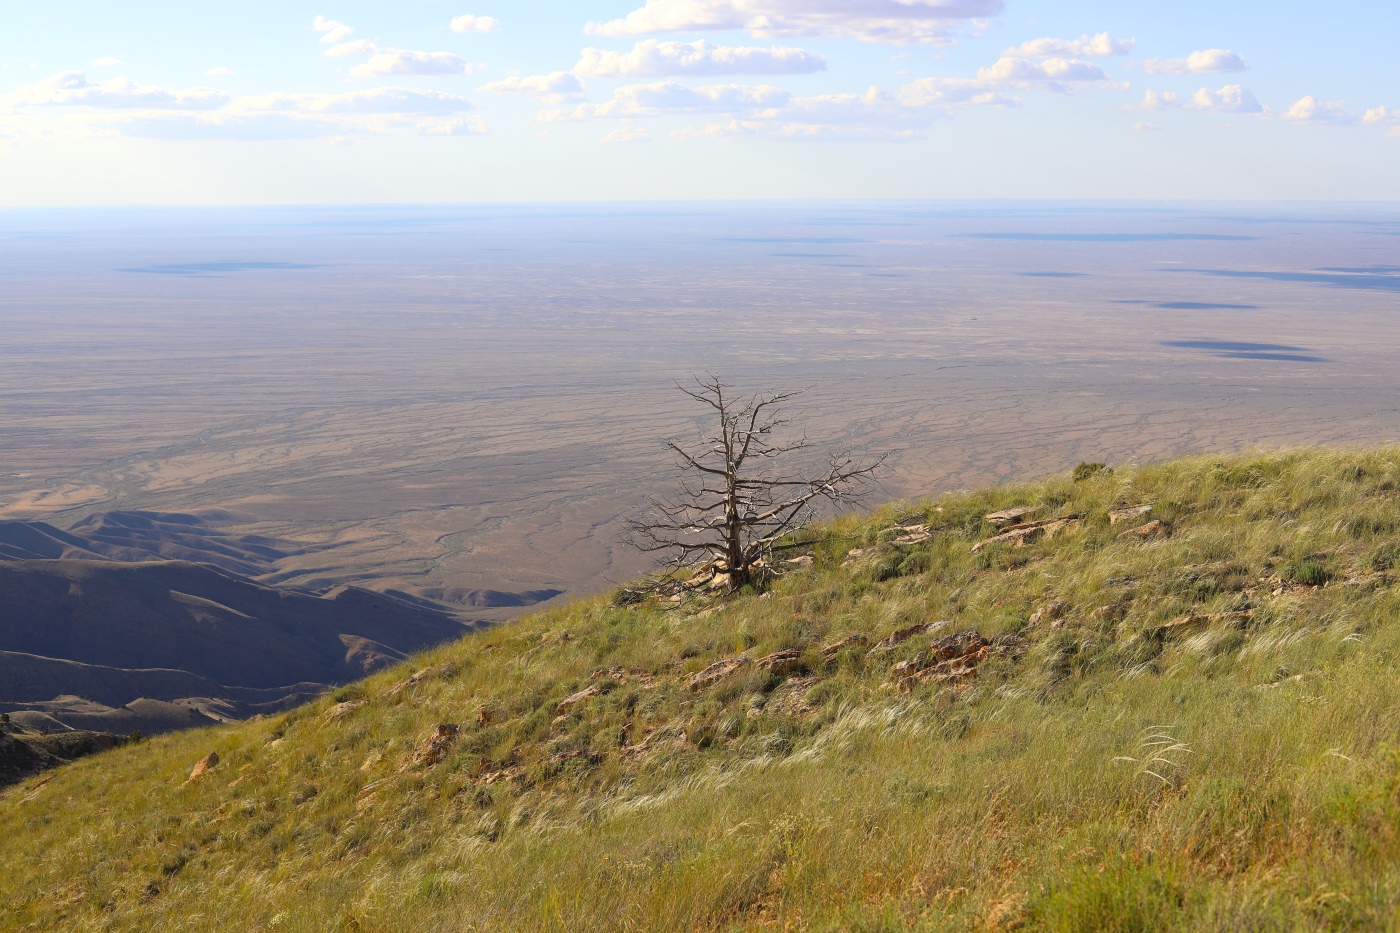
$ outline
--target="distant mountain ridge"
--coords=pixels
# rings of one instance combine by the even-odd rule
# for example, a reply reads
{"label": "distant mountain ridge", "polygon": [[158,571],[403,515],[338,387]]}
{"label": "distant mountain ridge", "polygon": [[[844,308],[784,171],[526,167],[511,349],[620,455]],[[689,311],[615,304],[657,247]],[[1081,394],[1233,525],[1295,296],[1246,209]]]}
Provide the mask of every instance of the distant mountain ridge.
{"label": "distant mountain ridge", "polygon": [[[156,731],[230,719],[299,702],[333,684],[347,682],[400,661],[416,650],[460,637],[473,629],[444,609],[347,586],[322,595],[266,586],[211,565],[179,561],[121,562],[112,560],[12,559],[0,561],[0,709],[34,725],[98,727],[103,718],[127,730]],[[6,537],[11,549],[31,527]],[[145,712],[126,708],[139,700],[146,704]],[[53,535],[34,543],[63,540]]]}

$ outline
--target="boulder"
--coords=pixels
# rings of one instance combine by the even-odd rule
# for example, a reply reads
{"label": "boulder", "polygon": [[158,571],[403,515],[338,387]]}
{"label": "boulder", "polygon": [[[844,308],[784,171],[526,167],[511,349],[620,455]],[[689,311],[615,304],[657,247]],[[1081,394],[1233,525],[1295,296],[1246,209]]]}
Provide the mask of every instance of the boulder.
{"label": "boulder", "polygon": [[216,768],[221,761],[217,753],[212,751],[196,763],[187,780],[187,783],[196,780]]}
{"label": "boulder", "polygon": [[756,663],[759,668],[780,676],[784,676],[801,668],[802,664],[800,652],[794,649],[786,649],[774,653],[760,659]]}

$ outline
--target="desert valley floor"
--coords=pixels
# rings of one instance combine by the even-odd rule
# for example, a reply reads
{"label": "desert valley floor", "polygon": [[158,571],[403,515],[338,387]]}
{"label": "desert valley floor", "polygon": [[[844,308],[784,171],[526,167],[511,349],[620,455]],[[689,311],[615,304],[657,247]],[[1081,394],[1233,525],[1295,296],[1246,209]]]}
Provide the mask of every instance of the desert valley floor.
{"label": "desert valley floor", "polygon": [[1068,469],[1081,461],[1145,461],[1189,452],[1284,444],[1370,444],[1400,438],[1400,394],[1393,354],[1400,332],[1400,214],[1356,207],[1005,205],[685,206],[660,207],[125,210],[0,215],[0,519],[39,519],[65,530],[117,510],[191,513],[221,534],[288,541],[258,578],[318,590],[349,582],[438,601],[485,620],[517,614],[529,598],[597,591],[643,570],[647,560],[618,546],[620,520],[672,481],[661,441],[695,434],[700,421],[671,383],[696,372],[717,371],[741,387],[810,387],[794,418],[820,445],[895,452],[883,496],[952,490]]}

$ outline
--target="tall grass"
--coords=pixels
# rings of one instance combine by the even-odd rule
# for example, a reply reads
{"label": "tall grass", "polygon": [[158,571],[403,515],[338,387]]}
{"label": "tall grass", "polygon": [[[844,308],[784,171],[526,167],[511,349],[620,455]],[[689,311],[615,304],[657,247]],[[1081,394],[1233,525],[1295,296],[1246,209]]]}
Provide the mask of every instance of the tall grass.
{"label": "tall grass", "polygon": [[[178,734],[96,756],[0,797],[0,926],[7,929],[546,930],[798,929],[875,931],[992,929],[1101,930],[1374,929],[1395,926],[1400,905],[1400,596],[1391,577],[1400,549],[1400,449],[1289,451],[1091,471],[841,518],[820,530],[813,567],[782,576],[765,595],[670,608],[587,599],[445,647],[288,714],[216,730]],[[935,638],[973,629],[995,647],[969,681],[892,690],[890,668],[928,652]],[[981,517],[997,508],[1040,504],[1042,518],[1079,515],[1083,522],[1027,546],[971,547],[997,531]],[[802,669],[778,676],[750,664],[705,690],[690,690],[688,676],[725,657],[759,658],[786,648],[801,652]],[[942,619],[950,623],[880,653],[855,644],[824,657],[822,648],[856,632],[875,642],[899,628]],[[1107,511],[1147,503],[1168,536],[1126,539]],[[461,726],[439,761],[414,764],[412,756],[440,722]],[[915,546],[892,545],[886,528],[924,519],[934,536]],[[210,775],[186,784],[192,764],[214,749],[223,763]],[[592,685],[601,689],[560,711],[560,702]]]}

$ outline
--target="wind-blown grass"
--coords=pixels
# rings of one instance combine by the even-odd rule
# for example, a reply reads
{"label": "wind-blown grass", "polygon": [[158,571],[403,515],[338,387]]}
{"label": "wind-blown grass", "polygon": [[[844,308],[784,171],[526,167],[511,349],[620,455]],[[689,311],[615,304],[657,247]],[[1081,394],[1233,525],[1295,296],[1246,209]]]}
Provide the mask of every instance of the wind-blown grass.
{"label": "wind-blown grass", "polygon": [[[524,619],[423,656],[288,714],[215,730],[171,735],[97,756],[11,789],[0,801],[0,926],[8,929],[549,930],[802,929],[1290,930],[1387,928],[1400,920],[1400,596],[1400,448],[1359,451],[1292,451],[1104,470],[886,508],[819,528],[812,566],[782,575],[768,593],[697,605],[618,607],[602,596]],[[895,690],[891,667],[927,655],[935,638],[975,630],[993,646],[973,677]],[[981,516],[1000,508],[1040,504],[1039,518],[1082,515],[1082,522],[1026,546],[971,546],[997,532]],[[780,676],[750,664],[700,690],[687,678],[723,657],[759,658],[787,648],[800,652],[800,669]],[[824,657],[822,648],[856,632],[875,642],[903,626],[949,620],[882,653],[854,644]],[[891,526],[928,523],[929,540],[897,545]],[[1166,537],[1120,536],[1152,518],[1165,522]],[[1110,525],[1108,510],[1145,504],[1151,514]],[[192,765],[212,749],[222,764],[187,784]],[[434,753],[424,744],[438,724],[458,725]]]}

